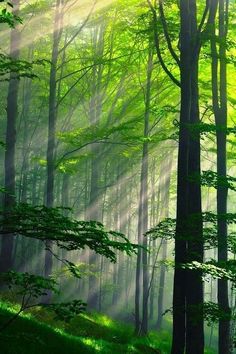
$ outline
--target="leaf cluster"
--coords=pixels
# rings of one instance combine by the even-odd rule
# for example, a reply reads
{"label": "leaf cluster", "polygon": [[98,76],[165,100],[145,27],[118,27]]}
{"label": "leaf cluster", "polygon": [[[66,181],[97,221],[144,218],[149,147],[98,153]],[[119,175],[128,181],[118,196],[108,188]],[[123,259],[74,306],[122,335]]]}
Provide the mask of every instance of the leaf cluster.
{"label": "leaf cluster", "polygon": [[64,208],[48,208],[45,206],[32,206],[28,204],[19,204],[7,212],[0,209],[0,214],[2,217],[0,221],[0,234],[16,234],[44,241],[50,240],[59,247],[69,251],[83,249],[87,247],[99,254],[104,256],[114,263],[116,260],[116,255],[115,250],[126,252],[129,255],[136,252],[137,246],[130,243],[128,239],[121,233],[114,231],[107,231],[101,223],[96,221],[79,221],[63,215]]}
{"label": "leaf cluster", "polygon": [[[51,278],[46,278],[36,275],[27,273],[19,273],[12,270],[7,272],[0,274],[0,281],[8,286],[9,289],[12,289],[14,287],[16,295],[21,295],[27,303],[23,303],[23,307],[29,303],[29,300],[38,298],[47,294],[47,291],[57,292],[56,288],[57,284],[55,280]],[[27,300],[26,298],[27,295]]]}
{"label": "leaf cluster", "polygon": [[72,300],[74,301],[61,303],[51,304],[47,307],[51,310],[55,312],[57,320],[61,320],[67,322],[71,320],[76,316],[82,313],[86,310],[86,303],[85,303],[81,300]]}
{"label": "leaf cluster", "polygon": [[189,176],[189,181],[201,184],[203,186],[212,187],[216,189],[220,187],[222,188],[226,188],[231,190],[236,191],[236,185],[235,187],[236,179],[236,178],[228,175],[226,177],[224,176],[220,176],[215,172],[214,172],[210,170],[206,171],[203,171],[201,175],[197,174],[195,174],[191,176]]}
{"label": "leaf cluster", "polygon": [[19,78],[26,77],[31,79],[36,78],[37,78],[37,75],[33,73],[33,68],[34,64],[24,60],[16,60],[7,55],[0,53],[0,81],[9,81],[10,79],[9,75],[10,73],[14,73],[14,79],[21,79]]}

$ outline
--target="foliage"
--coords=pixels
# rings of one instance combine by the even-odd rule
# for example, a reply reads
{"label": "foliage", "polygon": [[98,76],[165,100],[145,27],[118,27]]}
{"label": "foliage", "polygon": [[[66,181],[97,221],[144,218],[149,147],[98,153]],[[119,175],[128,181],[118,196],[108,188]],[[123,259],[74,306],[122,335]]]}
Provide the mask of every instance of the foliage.
{"label": "foliage", "polygon": [[226,188],[231,190],[236,191],[236,185],[235,187],[236,178],[228,175],[227,177],[221,176],[220,176],[215,172],[214,172],[210,170],[208,171],[203,171],[201,175],[195,175],[189,176],[189,180],[192,182],[199,183],[203,186],[212,187],[216,189],[220,187],[222,188]]}
{"label": "foliage", "polygon": [[81,313],[85,311],[86,307],[86,303],[80,300],[72,300],[74,301],[55,304],[50,304],[48,305],[50,310],[54,311],[56,315],[56,319],[68,322],[74,318],[76,316]]}
{"label": "foliage", "polygon": [[[45,60],[38,60],[34,62],[30,62],[25,60],[12,58],[12,57],[1,52],[0,53],[0,82],[5,81],[9,81],[10,79],[9,74],[12,73],[14,74],[14,79],[18,79],[26,77],[27,78],[33,79],[38,77],[33,71],[35,64],[45,65]],[[17,15],[7,9],[9,8],[13,8],[13,4],[9,1],[1,0],[0,3],[0,18],[0,24],[7,24],[10,28],[14,29],[17,24],[22,24],[23,22],[21,18]]]}
{"label": "foliage", "polygon": [[218,132],[225,132],[226,135],[230,135],[231,134],[235,135],[236,133],[236,127],[234,126],[230,127],[226,127],[223,125],[218,125],[210,123],[206,123],[202,122],[201,123],[188,125],[188,128],[193,136],[200,133],[202,137],[203,138],[209,135],[210,133],[215,135]]}
{"label": "foliage", "polygon": [[9,76],[10,72],[15,74],[14,78],[19,79],[25,77],[32,79],[37,77],[38,76],[33,73],[33,63],[29,63],[28,61],[22,60],[16,60],[11,58],[11,57],[4,54],[0,53],[0,81],[9,81]]}
{"label": "foliage", "polygon": [[9,27],[13,28],[15,27],[17,23],[22,23],[22,19],[18,16],[9,11],[8,7],[9,8],[11,8],[13,7],[12,2],[3,0],[0,1],[0,6],[2,7],[0,10],[0,23],[4,23],[8,25]]}
{"label": "foliage", "polygon": [[74,317],[86,310],[86,305],[83,301],[79,300],[74,300],[70,302],[60,303],[52,303],[48,304],[41,301],[42,297],[47,295],[48,291],[50,291],[54,293],[58,293],[57,284],[55,280],[51,278],[45,278],[40,276],[27,273],[19,273],[14,271],[10,271],[5,273],[1,273],[0,278],[1,284],[3,284],[14,291],[15,295],[19,296],[21,299],[21,303],[19,311],[7,322],[0,327],[0,331],[4,329],[5,330],[12,322],[16,320],[19,315],[24,311],[33,307],[38,306],[46,307],[48,310],[53,311],[56,315],[56,319],[68,322]]}
{"label": "foliage", "polygon": [[[7,327],[4,332],[0,333],[1,351],[7,354],[11,354],[16,352],[23,353],[41,354],[43,352],[49,352],[52,354],[59,354],[68,353],[72,354],[83,353],[94,354],[95,350],[83,342],[83,338],[70,335],[70,334],[63,331],[57,324],[58,322],[54,321],[54,328],[48,324],[38,321],[28,314],[22,314],[13,322],[11,326]],[[6,322],[19,310],[12,307],[11,309],[8,303],[6,307],[1,301],[0,306],[0,317],[1,323]]]}
{"label": "foliage", "polygon": [[176,220],[172,218],[167,218],[162,221],[156,226],[147,231],[145,235],[147,236],[151,236],[154,239],[161,238],[169,240],[173,239],[175,234]]}
{"label": "foliage", "polygon": [[55,280],[51,278],[46,278],[39,276],[27,273],[20,273],[13,271],[8,272],[0,274],[0,280],[10,289],[14,288],[16,295],[20,295],[22,298],[22,308],[26,309],[32,299],[36,299],[47,294],[47,290],[54,291],[52,292],[57,292],[56,287],[57,284]]}
{"label": "foliage", "polygon": [[235,263],[235,261],[231,260],[227,262],[224,263],[215,261],[216,260],[211,260],[209,261],[204,262],[206,263],[202,263],[195,261],[194,261],[190,263],[181,264],[180,266],[184,269],[196,270],[200,271],[203,276],[203,277],[207,277],[209,275],[216,279],[222,279],[229,280],[234,283],[234,286],[236,284]]}
{"label": "foliage", "polygon": [[[72,354],[81,353],[96,353],[100,352],[105,354],[114,353],[158,353],[160,350],[162,354],[169,354],[170,351],[171,337],[169,333],[165,331],[151,332],[148,337],[135,337],[133,333],[133,327],[124,323],[115,321],[105,315],[94,313],[90,314],[86,313],[76,317],[65,326],[62,322],[48,318],[44,313],[45,309],[41,309],[40,312],[32,311],[33,316],[23,315],[18,318],[12,326],[8,328],[6,332],[1,335],[1,348],[5,353],[10,354],[9,349],[10,347],[13,353],[16,347],[18,351],[25,352],[29,352],[35,354],[39,354],[46,350],[52,354],[58,354],[67,352]],[[0,302],[0,318],[6,320],[9,313],[3,306],[4,304]],[[214,353],[206,349],[205,353],[210,354]],[[40,317],[40,322],[36,319]]]}
{"label": "foliage", "polygon": [[[193,223],[199,218],[202,218],[204,225],[203,229],[204,245],[205,249],[211,249],[217,246],[218,242],[217,237],[217,224],[218,220],[226,220],[228,225],[236,223],[236,213],[218,214],[210,212],[203,212],[201,215],[195,214],[190,215],[188,220],[183,221],[183,224],[187,227]],[[166,218],[157,225],[146,232],[146,236],[152,237],[153,239],[162,238],[169,240],[174,239],[175,235],[176,219],[170,218]],[[235,232],[231,232],[228,236],[228,248],[234,253],[236,246],[236,236]],[[184,238],[191,239],[191,235],[184,236]]]}
{"label": "foliage", "polygon": [[204,318],[207,322],[208,326],[212,326],[212,323],[216,323],[220,320],[219,319],[227,320],[231,319],[231,313],[226,313],[225,310],[220,307],[219,304],[213,303],[215,302],[204,302],[203,307]]}
{"label": "foliage", "polygon": [[16,234],[44,241],[50,240],[59,247],[70,251],[75,250],[83,249],[87,247],[115,262],[116,258],[115,250],[126,252],[129,255],[136,252],[137,246],[131,244],[127,238],[121,233],[114,231],[107,231],[101,223],[96,221],[77,221],[63,215],[63,208],[48,208],[44,206],[32,206],[28,204],[19,204],[7,212],[0,211],[0,215],[3,217],[0,222],[1,229],[0,234]]}

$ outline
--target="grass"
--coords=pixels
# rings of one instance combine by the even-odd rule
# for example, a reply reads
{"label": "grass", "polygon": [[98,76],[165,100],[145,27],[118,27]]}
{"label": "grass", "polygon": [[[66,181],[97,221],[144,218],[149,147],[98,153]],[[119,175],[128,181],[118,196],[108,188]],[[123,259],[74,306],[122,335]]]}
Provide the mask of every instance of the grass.
{"label": "grass", "polygon": [[[96,313],[89,314],[89,313],[82,314],[74,319],[68,324],[55,320],[50,312],[36,308],[34,310],[22,315],[3,332],[0,335],[0,343],[1,353],[8,354],[24,354],[28,353],[33,354],[73,354],[94,353],[111,354],[138,353],[153,354],[157,353],[166,354],[170,354],[170,344],[171,340],[170,335],[166,330],[159,333],[152,332],[146,337],[138,337],[134,336],[132,326],[115,321],[104,315]],[[5,302],[0,302],[0,324],[8,320],[17,310],[17,305],[13,305]],[[214,354],[214,351],[206,351],[207,354]]]}

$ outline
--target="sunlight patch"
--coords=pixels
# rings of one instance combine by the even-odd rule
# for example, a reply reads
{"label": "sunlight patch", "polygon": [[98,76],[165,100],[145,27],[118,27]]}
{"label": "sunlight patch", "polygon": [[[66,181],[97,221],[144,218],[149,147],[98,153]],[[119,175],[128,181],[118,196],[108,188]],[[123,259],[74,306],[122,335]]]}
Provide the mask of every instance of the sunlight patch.
{"label": "sunlight patch", "polygon": [[97,351],[101,352],[102,350],[102,346],[97,343],[96,342],[96,341],[89,338],[84,338],[80,340],[84,343],[84,344],[93,348]]}

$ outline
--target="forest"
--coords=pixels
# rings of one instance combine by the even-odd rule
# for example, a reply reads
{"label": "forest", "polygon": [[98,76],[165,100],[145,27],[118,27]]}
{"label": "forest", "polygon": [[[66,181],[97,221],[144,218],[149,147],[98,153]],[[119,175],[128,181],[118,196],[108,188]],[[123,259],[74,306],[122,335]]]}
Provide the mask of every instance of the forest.
{"label": "forest", "polygon": [[236,146],[236,0],[0,0],[0,161],[2,167],[0,171],[0,350],[2,354],[75,354],[84,353],[205,354],[236,354],[236,170],[234,150]]}

